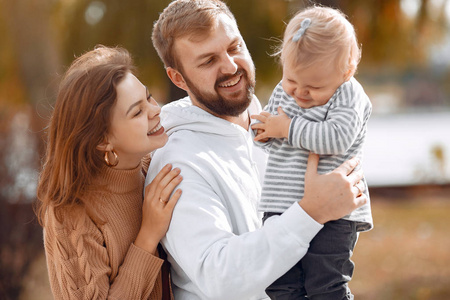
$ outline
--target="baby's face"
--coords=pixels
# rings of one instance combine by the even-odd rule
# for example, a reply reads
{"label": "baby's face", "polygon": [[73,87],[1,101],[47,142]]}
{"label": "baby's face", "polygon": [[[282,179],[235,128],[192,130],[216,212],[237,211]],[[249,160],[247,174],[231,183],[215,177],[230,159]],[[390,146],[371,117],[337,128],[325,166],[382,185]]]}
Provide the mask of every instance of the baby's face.
{"label": "baby's face", "polygon": [[333,95],[339,86],[343,84],[345,80],[349,80],[345,76],[341,70],[340,72],[333,60],[321,60],[306,68],[300,66],[293,68],[286,62],[283,63],[283,74],[282,85],[285,92],[295,99],[296,103],[302,108],[310,108],[316,106],[321,106],[327,103]]}

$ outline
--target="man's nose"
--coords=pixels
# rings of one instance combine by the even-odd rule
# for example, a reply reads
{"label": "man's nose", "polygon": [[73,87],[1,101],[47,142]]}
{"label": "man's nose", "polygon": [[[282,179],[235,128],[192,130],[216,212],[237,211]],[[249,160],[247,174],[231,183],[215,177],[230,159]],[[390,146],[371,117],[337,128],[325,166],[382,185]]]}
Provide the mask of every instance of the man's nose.
{"label": "man's nose", "polygon": [[234,57],[227,54],[224,57],[221,69],[221,72],[224,74],[234,74],[237,72],[238,66],[235,61]]}

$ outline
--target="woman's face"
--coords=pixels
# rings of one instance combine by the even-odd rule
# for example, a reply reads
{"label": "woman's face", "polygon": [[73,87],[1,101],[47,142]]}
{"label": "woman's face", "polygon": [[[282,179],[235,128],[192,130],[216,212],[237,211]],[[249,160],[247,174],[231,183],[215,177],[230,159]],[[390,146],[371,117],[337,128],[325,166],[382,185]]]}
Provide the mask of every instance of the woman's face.
{"label": "woman's face", "polygon": [[116,103],[112,106],[110,132],[108,136],[108,141],[110,146],[117,153],[119,160],[118,168],[133,168],[138,165],[142,157],[154,150],[162,147],[166,144],[168,137],[160,123],[160,108],[147,89],[133,74],[128,73],[124,79],[116,86],[117,96]]}

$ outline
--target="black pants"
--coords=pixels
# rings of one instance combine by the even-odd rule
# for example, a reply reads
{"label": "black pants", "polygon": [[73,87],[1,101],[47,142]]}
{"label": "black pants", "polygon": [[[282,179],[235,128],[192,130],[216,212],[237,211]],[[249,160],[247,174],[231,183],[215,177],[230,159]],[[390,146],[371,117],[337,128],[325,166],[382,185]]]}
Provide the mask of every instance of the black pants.
{"label": "black pants", "polygon": [[[355,222],[344,220],[326,222],[323,227],[311,242],[307,254],[293,267],[286,273],[267,288],[266,292],[271,299],[283,300],[288,299],[336,300],[343,299],[353,299],[348,284],[353,274],[354,264],[350,259],[357,240],[358,235]],[[264,213],[263,222],[268,218],[277,213]]]}

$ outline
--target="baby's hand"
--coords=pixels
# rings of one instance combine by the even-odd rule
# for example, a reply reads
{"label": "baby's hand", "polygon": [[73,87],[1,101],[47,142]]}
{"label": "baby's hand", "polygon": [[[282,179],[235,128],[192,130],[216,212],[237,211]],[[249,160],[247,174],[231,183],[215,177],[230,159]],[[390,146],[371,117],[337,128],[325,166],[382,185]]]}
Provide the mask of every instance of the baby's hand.
{"label": "baby's hand", "polygon": [[263,137],[263,136],[265,132],[265,122],[268,116],[270,116],[270,113],[262,111],[260,115],[252,115],[251,118],[260,121],[256,123],[255,123],[250,127],[257,132],[255,136],[254,141],[257,141],[265,143],[269,140],[269,137]]}
{"label": "baby's hand", "polygon": [[[273,115],[267,112],[263,112],[259,115],[252,115],[251,118],[259,121],[261,123],[256,123],[252,125],[252,129],[257,130],[257,136],[255,137],[255,141],[262,141],[269,138],[288,138],[290,124],[291,120],[284,112],[281,107],[278,107],[278,115]],[[262,130],[261,134],[258,130]]]}
{"label": "baby's hand", "polygon": [[256,135],[254,139],[256,141],[262,142],[264,143],[268,141],[270,139],[268,138],[261,138],[261,136],[264,132],[264,130],[262,129],[256,129]]}

